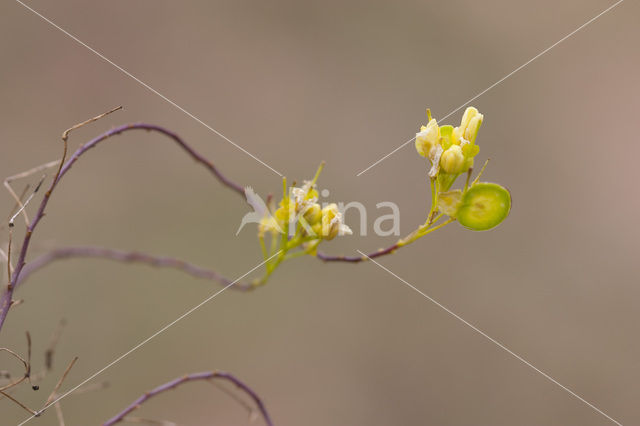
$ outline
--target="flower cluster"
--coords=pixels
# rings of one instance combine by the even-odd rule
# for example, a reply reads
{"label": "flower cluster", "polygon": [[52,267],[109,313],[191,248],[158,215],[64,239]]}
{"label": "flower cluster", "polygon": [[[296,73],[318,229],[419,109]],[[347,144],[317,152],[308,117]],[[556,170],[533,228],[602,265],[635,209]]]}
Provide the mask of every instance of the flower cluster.
{"label": "flower cluster", "polygon": [[[451,223],[456,221],[468,229],[479,231],[491,229],[501,223],[509,213],[511,205],[511,195],[507,189],[495,183],[478,182],[487,163],[475,179],[470,183],[475,158],[479,152],[476,141],[484,116],[473,106],[465,110],[459,126],[444,125],[440,126],[427,109],[428,122],[416,135],[415,144],[418,154],[428,159],[430,166],[428,174],[431,190],[431,208],[424,223],[407,236],[388,248],[372,253],[371,257],[392,253],[399,248]],[[323,255],[316,250],[321,241],[334,239],[337,235],[352,234],[351,229],[344,224],[343,216],[336,204],[321,205],[318,201],[319,197],[316,182],[323,167],[322,163],[313,179],[298,186],[287,187],[286,179],[283,180],[283,196],[278,206],[271,199],[267,205],[259,205],[250,187],[246,189],[247,200],[259,214],[258,235],[265,260],[266,274],[254,285],[262,285],[282,261],[301,255],[317,255],[325,260],[342,260],[352,262],[367,260],[369,256],[351,258],[342,256],[334,257]],[[466,180],[462,189],[450,189],[461,174],[466,174]],[[266,248],[265,241],[268,237],[271,243],[270,249]]]}
{"label": "flower cluster", "polygon": [[[478,182],[480,175],[469,185],[470,176],[474,163],[474,158],[479,152],[479,148],[476,144],[476,139],[484,117],[475,107],[467,107],[457,128],[450,125],[439,126],[436,119],[432,118],[429,110],[427,110],[428,124],[422,127],[416,135],[415,144],[418,154],[428,159],[431,166],[428,174],[431,181],[432,199],[432,206],[426,222],[412,237],[411,241],[423,235],[443,215],[450,216],[450,221],[457,220],[464,226],[473,230],[486,230],[497,226],[509,214],[511,199],[508,190],[497,184]],[[462,190],[449,190],[457,178],[461,173],[468,173],[467,180]]]}
{"label": "flower cluster", "polygon": [[338,235],[352,235],[351,229],[344,223],[342,214],[335,203],[328,204],[323,207],[318,203],[318,194],[315,181],[305,181],[301,187],[292,186],[289,191],[280,202],[278,207],[271,212],[267,212],[259,224],[259,234],[263,235],[267,232],[272,233],[274,237],[279,233],[288,233],[292,240],[300,239],[309,240],[331,240]]}
{"label": "flower cluster", "polygon": [[459,127],[454,127],[450,125],[439,126],[436,119],[432,118],[429,110],[427,111],[429,119],[427,126],[422,126],[420,132],[416,134],[415,145],[417,150],[420,155],[429,159],[432,165],[429,174],[430,178],[435,178],[442,174],[442,182],[452,184],[458,175],[467,171],[473,167],[474,157],[479,153],[479,148],[475,143],[478,131],[483,121],[483,117],[474,106],[466,109]]}
{"label": "flower cluster", "polygon": [[[302,186],[287,187],[286,179],[283,180],[283,196],[277,207],[271,199],[268,206],[256,208],[259,204],[252,193],[247,191],[247,199],[262,216],[258,225],[258,235],[265,260],[276,258],[267,262],[267,275],[263,280],[284,260],[300,255],[308,254],[315,255],[317,251],[317,247],[322,241],[334,239],[337,235],[351,235],[352,231],[344,222],[342,213],[335,203],[321,205],[318,201],[319,196],[316,182],[323,167],[322,163],[313,179],[309,181],[304,181]],[[268,235],[271,241],[271,248],[267,250],[264,239]]]}

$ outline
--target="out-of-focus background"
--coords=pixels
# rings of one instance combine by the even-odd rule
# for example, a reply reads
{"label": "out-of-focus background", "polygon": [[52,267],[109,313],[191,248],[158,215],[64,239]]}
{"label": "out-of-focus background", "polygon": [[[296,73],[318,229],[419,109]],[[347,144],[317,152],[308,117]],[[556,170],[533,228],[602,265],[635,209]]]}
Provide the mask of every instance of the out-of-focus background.
{"label": "out-of-focus background", "polygon": [[[388,245],[396,238],[372,236],[373,221],[388,210],[376,210],[376,202],[392,201],[400,205],[402,235],[423,221],[429,204],[425,162],[410,144],[360,176],[356,174],[410,138],[425,121],[425,107],[442,117],[613,4],[609,1],[293,1],[123,1],[97,2],[36,0],[27,4],[291,179],[310,178],[321,160],[328,161],[319,186],[331,191],[331,201],[361,201],[369,210],[368,237],[344,237],[322,245],[327,252],[352,254]],[[478,163],[492,157],[485,178],[508,186],[515,200],[510,217],[492,232],[473,233],[454,224],[379,262],[624,424],[640,423],[639,265],[638,114],[640,107],[637,3],[626,1],[474,101],[484,115]],[[264,399],[277,425],[607,425],[605,418],[373,264],[324,264],[311,257],[285,263],[266,286],[250,294],[227,291],[96,378],[111,383],[107,390],[70,396],[62,403],[68,426],[103,422],[148,389],[185,373],[211,369],[229,370],[251,385]],[[90,244],[176,256],[236,278],[262,261],[253,226],[234,234],[248,206],[160,135],[133,132],[104,143],[77,163],[60,186],[34,239],[31,258],[55,246]],[[60,157],[62,130],[119,104],[126,108],[71,135],[72,148],[116,124],[143,121],[162,125],[178,133],[235,180],[263,194],[280,191],[280,177],[19,4],[7,0],[0,5],[0,173],[7,176]],[[24,352],[24,331],[32,332],[36,368],[59,319],[68,320],[55,358],[56,370],[36,391],[15,393],[25,404],[39,406],[73,355],[80,357],[62,389],[69,389],[220,288],[214,284],[170,271],[94,260],[58,262],[34,276],[15,295],[26,302],[12,311],[0,337],[0,345]],[[217,388],[200,382],[163,395],[135,414],[190,425],[248,425],[244,409]],[[28,415],[6,400],[0,401],[1,424],[16,424]],[[1,193],[0,212],[8,213],[13,204],[7,193]],[[57,425],[53,411],[31,424]],[[2,354],[0,368],[20,369]],[[358,229],[357,216],[349,213],[346,221]],[[457,124],[462,110],[445,121]]]}

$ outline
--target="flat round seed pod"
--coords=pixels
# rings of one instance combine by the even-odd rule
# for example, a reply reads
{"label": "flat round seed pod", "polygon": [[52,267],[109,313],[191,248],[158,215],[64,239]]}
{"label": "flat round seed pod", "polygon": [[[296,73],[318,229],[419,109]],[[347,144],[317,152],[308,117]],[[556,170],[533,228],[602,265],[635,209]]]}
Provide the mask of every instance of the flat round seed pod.
{"label": "flat round seed pod", "polygon": [[479,183],[474,185],[465,193],[460,207],[457,213],[457,220],[466,228],[477,231],[481,231],[488,230],[498,225],[508,216],[511,205],[511,197],[509,191],[505,188],[497,184],[491,183]]}

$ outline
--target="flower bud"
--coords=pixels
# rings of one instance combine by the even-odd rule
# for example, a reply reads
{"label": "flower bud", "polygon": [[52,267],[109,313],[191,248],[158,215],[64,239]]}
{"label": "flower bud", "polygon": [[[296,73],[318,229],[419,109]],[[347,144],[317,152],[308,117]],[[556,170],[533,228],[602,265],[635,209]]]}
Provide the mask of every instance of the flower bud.
{"label": "flower bud", "polygon": [[478,131],[483,120],[483,115],[479,113],[477,109],[473,107],[468,107],[465,112],[461,120],[461,124],[456,130],[456,134],[459,138],[463,138],[468,141],[472,143],[475,141]]}
{"label": "flower bud", "polygon": [[478,114],[472,118],[469,123],[464,132],[464,138],[472,143],[475,142],[476,137],[483,120],[483,114]]}
{"label": "flower bud", "polygon": [[333,239],[338,233],[339,229],[339,224],[337,218],[342,217],[335,203],[333,203],[328,205],[322,209],[322,215],[321,224],[322,222],[321,236],[326,239],[329,240]]}
{"label": "flower bud", "polygon": [[438,143],[440,138],[440,132],[439,128],[435,119],[431,119],[427,125],[428,126],[422,126],[420,132],[416,134],[415,143],[416,148],[419,155],[423,156],[428,158],[431,151]]}
{"label": "flower bud", "polygon": [[463,136],[463,132],[460,127],[455,127],[452,132],[451,138],[452,144],[459,145],[461,145],[461,139]]}
{"label": "flower bud", "polygon": [[307,208],[302,217],[307,221],[310,226],[312,226],[321,221],[322,213],[320,205],[316,203],[314,203]]}
{"label": "flower bud", "polygon": [[460,129],[462,130],[462,134],[464,134],[465,129],[467,128],[472,118],[479,114],[479,111],[474,107],[468,107],[465,111],[461,120]]}
{"label": "flower bud", "polygon": [[282,233],[282,226],[280,226],[284,224],[278,222],[272,215],[268,214],[260,220],[258,227],[258,232],[259,236],[264,236],[268,232],[274,235],[278,233]]}
{"label": "flower bud", "polygon": [[343,224],[343,217],[336,204],[332,203],[322,209],[321,230],[320,234],[323,239],[330,240],[339,234],[352,234],[351,228]]}
{"label": "flower bud", "polygon": [[465,158],[459,145],[452,145],[443,153],[440,160],[440,164],[445,173],[454,174],[458,174],[464,171],[465,162]]}

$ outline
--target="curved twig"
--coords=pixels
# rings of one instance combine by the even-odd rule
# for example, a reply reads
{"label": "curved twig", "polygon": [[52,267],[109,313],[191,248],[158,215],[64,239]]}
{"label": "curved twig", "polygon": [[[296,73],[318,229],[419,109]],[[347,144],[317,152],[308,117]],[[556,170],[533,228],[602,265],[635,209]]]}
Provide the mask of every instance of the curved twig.
{"label": "curved twig", "polygon": [[[1,330],[12,304],[13,292],[22,272],[26,262],[26,257],[34,230],[43,217],[52,193],[60,181],[78,159],[82,155],[106,139],[130,130],[139,130],[156,131],[170,138],[188,153],[191,157],[209,170],[223,184],[243,196],[244,192],[243,188],[227,178],[208,160],[198,153],[176,134],[159,126],[142,123],[124,125],[114,128],[100,135],[78,148],[70,158],[62,165],[44,196],[33,220],[27,227],[16,266],[13,271],[10,282],[0,298],[0,330]],[[66,140],[64,153],[66,157]]]}
{"label": "curved twig", "polygon": [[325,262],[338,262],[357,263],[371,259],[381,256],[394,253],[401,246],[397,243],[396,243],[384,249],[381,249],[365,256],[334,256],[328,255],[322,252],[318,251],[316,255],[317,258]]}
{"label": "curved twig", "polygon": [[274,426],[264,404],[258,395],[247,385],[229,373],[218,371],[211,371],[191,374],[172,380],[145,393],[118,414],[105,422],[102,426],[112,426],[124,420],[125,416],[134,411],[151,398],[159,394],[175,388],[187,382],[202,380],[210,380],[219,379],[229,381],[249,396],[255,403],[267,426]]}
{"label": "curved twig", "polygon": [[[224,286],[229,286],[233,282],[212,270],[206,269],[179,259],[171,257],[157,256],[135,251],[125,251],[93,246],[79,246],[75,247],[65,247],[54,249],[28,263],[23,270],[16,285],[16,287],[22,284],[31,274],[57,260],[72,258],[95,258],[104,259],[128,263],[141,263],[156,267],[169,268],[175,269],[183,272],[195,277],[215,281]],[[248,283],[237,282],[229,288],[246,291],[256,288]]]}
{"label": "curved twig", "polygon": [[116,127],[100,135],[78,148],[65,165],[61,168],[60,177],[64,175],[78,159],[82,155],[88,150],[94,147],[103,141],[109,138],[131,130],[141,130],[154,131],[162,134],[170,138],[192,157],[195,161],[199,163],[209,170],[222,184],[233,190],[244,198],[244,190],[242,186],[234,182],[222,174],[213,163],[197,152],[180,137],[176,133],[157,125],[142,123],[133,123]]}
{"label": "curved twig", "polygon": [[15,352],[10,349],[2,347],[0,348],[0,352],[6,352],[21,362],[24,366],[25,371],[24,375],[20,378],[3,386],[0,387],[0,392],[5,391],[19,384],[25,380],[29,378],[30,369],[30,365],[28,361]]}
{"label": "curved twig", "polygon": [[429,233],[437,230],[455,221],[455,218],[450,218],[443,222],[435,226],[430,226],[437,222],[443,215],[441,212],[435,219],[430,219],[423,225],[404,238],[392,245],[388,247],[369,254],[368,255],[362,254],[362,256],[332,256],[319,252],[316,255],[317,258],[326,262],[332,261],[336,262],[338,261],[352,263],[357,263],[393,253],[398,249],[407,245]]}

